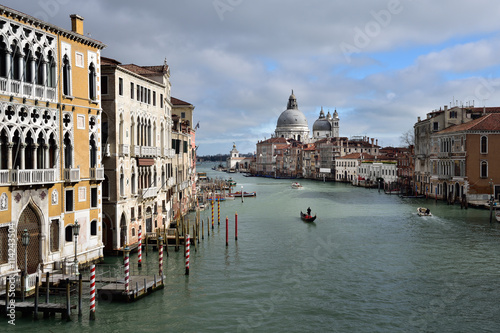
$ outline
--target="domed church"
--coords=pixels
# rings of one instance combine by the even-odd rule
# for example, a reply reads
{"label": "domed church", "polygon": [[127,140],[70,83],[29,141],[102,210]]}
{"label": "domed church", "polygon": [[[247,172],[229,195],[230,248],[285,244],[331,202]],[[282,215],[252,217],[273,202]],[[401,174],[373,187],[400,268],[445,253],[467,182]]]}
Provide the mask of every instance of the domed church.
{"label": "domed church", "polygon": [[282,137],[288,139],[294,139],[303,143],[308,143],[310,139],[309,138],[309,129],[306,117],[298,108],[297,101],[292,89],[292,93],[289,98],[286,110],[282,112],[278,119],[277,124],[275,131],[275,137]]}
{"label": "domed church", "polygon": [[324,113],[323,108],[321,108],[320,115],[318,119],[314,122],[313,127],[313,138],[315,141],[324,138],[334,137],[333,138],[339,137],[339,119],[338,114],[336,110],[335,111],[332,118],[329,111],[326,117]]}

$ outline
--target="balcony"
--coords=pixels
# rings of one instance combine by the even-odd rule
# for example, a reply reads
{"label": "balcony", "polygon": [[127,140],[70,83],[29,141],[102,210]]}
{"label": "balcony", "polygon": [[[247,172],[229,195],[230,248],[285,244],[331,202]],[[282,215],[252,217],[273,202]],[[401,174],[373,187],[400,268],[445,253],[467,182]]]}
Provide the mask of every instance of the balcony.
{"label": "balcony", "polygon": [[157,155],[157,151],[156,147],[146,146],[141,146],[140,148],[140,152],[141,156],[155,156]]}
{"label": "balcony", "polygon": [[441,180],[450,180],[452,178],[451,175],[438,175],[438,179]]}
{"label": "balcony", "polygon": [[130,146],[127,144],[120,144],[119,147],[119,153],[121,157],[126,156],[128,156],[130,153]]}
{"label": "balcony", "polygon": [[90,168],[90,179],[95,180],[104,180],[104,168]]}
{"label": "balcony", "polygon": [[139,157],[141,152],[141,146],[139,146],[135,145],[134,147],[133,145],[133,150],[131,151],[132,157]]}
{"label": "balcony", "polygon": [[10,185],[10,174],[9,170],[0,170],[0,185]]}
{"label": "balcony", "polygon": [[450,153],[448,152],[438,152],[438,158],[448,158],[450,157]]}
{"label": "balcony", "polygon": [[64,169],[64,180],[67,182],[76,182],[80,181],[80,169],[71,168],[68,168]]}
{"label": "balcony", "polygon": [[19,80],[5,78],[3,76],[0,80],[0,92],[6,94],[10,94],[15,95],[19,97],[25,97],[33,99],[37,99],[48,100],[55,102],[57,97],[56,94],[56,88],[42,85],[34,84],[30,82],[23,82]]}
{"label": "balcony", "polygon": [[[56,183],[56,169],[35,169],[21,170],[17,169],[11,171],[11,183],[14,185],[28,185],[45,184]],[[0,179],[3,183],[6,177],[8,178],[3,170],[0,174]]]}
{"label": "balcony", "polygon": [[155,187],[150,187],[150,188],[142,190],[142,197],[143,199],[152,198],[157,196],[157,188]]}

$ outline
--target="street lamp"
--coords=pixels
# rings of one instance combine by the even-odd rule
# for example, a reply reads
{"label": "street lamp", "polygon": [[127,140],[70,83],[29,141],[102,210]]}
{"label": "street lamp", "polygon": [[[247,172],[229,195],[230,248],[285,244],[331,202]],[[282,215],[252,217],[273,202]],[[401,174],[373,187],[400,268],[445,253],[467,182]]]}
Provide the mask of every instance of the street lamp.
{"label": "street lamp", "polygon": [[28,229],[24,229],[24,231],[21,238],[22,238],[22,243],[25,248],[25,255],[24,274],[24,287],[22,293],[22,299],[24,302],[24,297],[26,285],[27,267],[27,246],[28,248],[30,235],[27,230]]}
{"label": "street lamp", "polygon": [[77,265],[78,265],[77,256],[77,241],[79,233],[80,227],[77,220],[76,220],[73,226],[73,233],[75,240],[75,255],[74,262],[75,270],[75,274],[78,274],[78,270]]}

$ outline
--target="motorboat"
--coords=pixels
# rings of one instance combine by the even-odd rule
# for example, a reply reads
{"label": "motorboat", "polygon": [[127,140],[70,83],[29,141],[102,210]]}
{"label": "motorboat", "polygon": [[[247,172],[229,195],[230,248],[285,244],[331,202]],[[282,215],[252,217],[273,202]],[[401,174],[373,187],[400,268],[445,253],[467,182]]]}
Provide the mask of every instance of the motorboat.
{"label": "motorboat", "polygon": [[292,188],[295,189],[302,189],[303,187],[300,183],[296,182],[293,182],[291,185]]}
{"label": "motorboat", "polygon": [[432,216],[432,214],[428,208],[423,207],[419,207],[418,209],[417,207],[417,214],[420,216]]}

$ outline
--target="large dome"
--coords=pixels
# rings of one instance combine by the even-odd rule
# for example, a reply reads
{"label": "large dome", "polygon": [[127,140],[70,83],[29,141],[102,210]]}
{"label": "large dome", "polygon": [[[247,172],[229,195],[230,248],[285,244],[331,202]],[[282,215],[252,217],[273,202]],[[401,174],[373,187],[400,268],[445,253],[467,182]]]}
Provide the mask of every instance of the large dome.
{"label": "large dome", "polygon": [[283,111],[279,117],[277,123],[277,128],[284,127],[290,127],[288,126],[297,127],[304,127],[308,128],[307,120],[303,113],[298,109],[298,107],[295,95],[294,96],[293,91],[289,98],[287,106],[287,110]]}
{"label": "large dome", "polygon": [[300,110],[297,109],[293,110],[287,110],[283,111],[278,119],[277,123],[277,127],[298,126],[303,127],[303,126],[307,127],[308,125],[307,120],[303,113]]}

